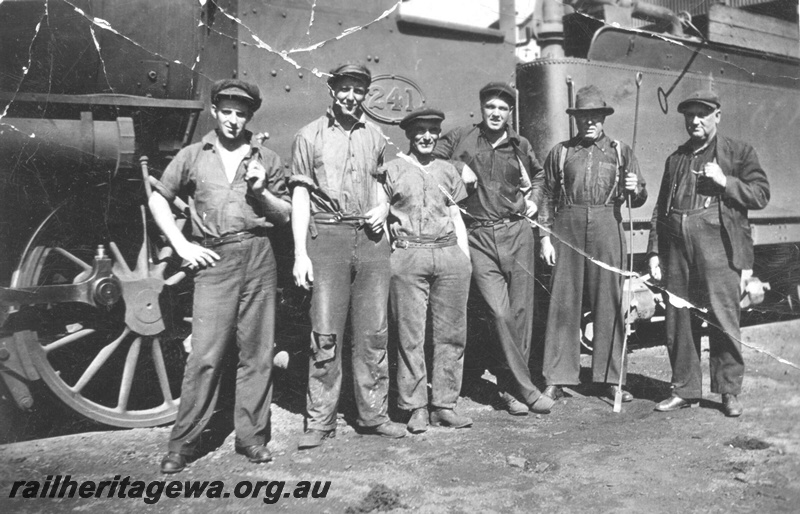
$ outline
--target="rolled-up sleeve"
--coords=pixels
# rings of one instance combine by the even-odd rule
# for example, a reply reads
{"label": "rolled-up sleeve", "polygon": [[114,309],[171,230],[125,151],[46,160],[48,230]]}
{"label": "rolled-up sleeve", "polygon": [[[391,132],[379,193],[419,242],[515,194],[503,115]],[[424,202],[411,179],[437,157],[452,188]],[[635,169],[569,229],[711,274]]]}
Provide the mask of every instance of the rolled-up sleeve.
{"label": "rolled-up sleeve", "polygon": [[314,184],[314,145],[302,134],[297,134],[292,145],[292,160],[288,182],[288,187],[292,188],[298,185],[304,185],[306,186]]}

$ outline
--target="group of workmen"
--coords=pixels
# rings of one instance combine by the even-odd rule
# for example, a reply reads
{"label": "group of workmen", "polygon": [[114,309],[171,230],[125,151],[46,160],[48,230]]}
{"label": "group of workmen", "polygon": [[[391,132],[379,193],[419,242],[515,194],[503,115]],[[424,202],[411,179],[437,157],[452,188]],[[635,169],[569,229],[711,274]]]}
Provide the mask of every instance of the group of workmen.
{"label": "group of workmen", "polygon": [[[181,150],[163,172],[148,202],[155,219],[176,252],[194,272],[193,334],[182,387],[180,407],[160,471],[175,474],[186,467],[217,404],[223,356],[235,343],[238,353],[234,414],[235,449],[253,463],[268,462],[275,316],[276,263],[268,235],[270,227],[290,223],[294,241],[294,281],[311,292],[311,326],[305,426],[297,448],[314,448],[335,435],[342,380],[342,355],[348,318],[358,432],[392,438],[423,432],[431,425],[458,428],[472,426],[472,420],[456,411],[464,369],[468,294],[480,295],[491,313],[492,348],[499,365],[494,369],[501,406],[511,414],[549,413],[566,386],[579,384],[582,304],[586,293],[594,320],[592,378],[600,394],[630,402],[632,393],[618,389],[625,377],[622,293],[626,252],[620,210],[625,201],[638,208],[648,195],[632,148],[605,135],[604,120],[614,112],[595,85],[580,89],[568,114],[575,118],[577,136],[554,147],[541,166],[528,140],[515,132],[510,123],[517,92],[505,82],[490,82],[478,92],[483,121],[442,133],[443,112],[433,108],[415,109],[400,122],[410,145],[392,161],[384,162],[387,140],[379,127],[367,119],[362,105],[371,85],[371,72],[361,64],[345,64],[331,71],[327,82],[333,103],[324,115],[302,128],[294,138],[290,171],[286,173],[278,157],[245,127],[262,102],[257,86],[240,80],[221,80],[212,85],[210,111],[216,126],[202,140]],[[670,293],[709,307],[711,391],[722,394],[725,415],[738,416],[744,367],[739,342],[740,273],[753,267],[753,251],[746,210],[765,207],[770,189],[752,146],[717,135],[721,101],[712,91],[698,91],[679,104],[690,139],[668,158],[650,232],[650,273]],[[673,369],[673,396],[655,406],[661,412],[690,406],[701,398],[700,342],[690,310],[666,303],[667,345]],[[529,368],[533,323],[536,220],[542,261],[554,267],[543,360],[544,392],[535,385]],[[409,414],[406,425],[389,419],[389,314],[398,337],[397,406]],[[169,203],[177,197],[189,198],[192,228],[188,238],[175,222]],[[432,370],[425,368],[426,320],[432,320]]]}

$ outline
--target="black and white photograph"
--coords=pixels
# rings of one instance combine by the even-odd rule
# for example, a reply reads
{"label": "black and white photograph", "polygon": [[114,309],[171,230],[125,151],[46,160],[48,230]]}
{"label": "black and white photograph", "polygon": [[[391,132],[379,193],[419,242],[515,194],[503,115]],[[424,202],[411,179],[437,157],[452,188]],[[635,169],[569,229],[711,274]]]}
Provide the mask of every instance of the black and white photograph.
{"label": "black and white photograph", "polygon": [[0,512],[87,512],[488,513],[790,513],[800,508],[800,6],[791,0],[0,0]]}

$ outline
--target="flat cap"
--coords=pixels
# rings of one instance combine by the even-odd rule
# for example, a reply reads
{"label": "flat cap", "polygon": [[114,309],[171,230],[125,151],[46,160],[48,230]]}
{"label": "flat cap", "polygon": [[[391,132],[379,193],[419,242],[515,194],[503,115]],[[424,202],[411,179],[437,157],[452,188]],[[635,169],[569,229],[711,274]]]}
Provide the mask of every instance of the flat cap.
{"label": "flat cap", "polygon": [[683,113],[689,105],[696,103],[697,104],[701,104],[716,109],[720,107],[721,105],[719,97],[715,92],[707,89],[703,89],[694,92],[685,99],[679,103],[677,109],[679,113]]}
{"label": "flat cap", "polygon": [[614,113],[614,109],[605,102],[602,91],[597,87],[593,85],[581,87],[576,94],[576,98],[575,107],[566,109],[567,114],[572,115],[579,114],[583,112],[595,112],[605,116],[609,115]]}
{"label": "flat cap", "polygon": [[515,104],[516,92],[510,85],[504,82],[490,82],[481,89],[479,93],[479,97],[482,103],[488,96],[497,95],[506,97],[509,101],[509,105],[513,106]]}
{"label": "flat cap", "polygon": [[362,64],[354,63],[347,63],[334,68],[329,72],[331,76],[327,81],[330,86],[337,80],[342,77],[351,77],[365,82],[368,87],[371,84],[372,76],[368,68]]}
{"label": "flat cap", "polygon": [[224,79],[216,81],[212,86],[211,91],[211,99],[212,103],[216,103],[218,97],[225,97],[243,100],[249,104],[253,112],[257,111],[261,105],[262,101],[259,89],[256,85],[237,79]]}
{"label": "flat cap", "polygon": [[436,120],[440,122],[446,118],[443,112],[434,108],[420,108],[413,111],[404,117],[399,124],[400,128],[404,130],[410,127],[415,121],[424,120]]}

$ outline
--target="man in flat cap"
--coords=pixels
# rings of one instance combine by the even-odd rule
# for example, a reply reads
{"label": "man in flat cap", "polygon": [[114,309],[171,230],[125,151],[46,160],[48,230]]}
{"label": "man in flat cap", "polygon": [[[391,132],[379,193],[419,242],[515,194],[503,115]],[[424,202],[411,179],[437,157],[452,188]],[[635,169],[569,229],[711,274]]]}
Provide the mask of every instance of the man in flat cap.
{"label": "man in flat cap", "polygon": [[[556,144],[545,160],[545,177],[544,198],[539,216],[541,224],[554,232],[558,239],[553,241],[548,233],[542,233],[541,256],[547,265],[554,266],[543,360],[543,373],[547,385],[544,394],[556,400],[562,396],[562,385],[579,385],[581,325],[584,291],[588,295],[594,326],[592,364],[592,381],[602,385],[602,393],[613,400],[617,391],[620,375],[625,373],[621,363],[624,332],[622,301],[623,277],[589,261],[570,247],[578,248],[602,262],[623,269],[626,257],[626,244],[621,222],[620,207],[628,196],[632,207],[640,207],[646,200],[647,194],[636,158],[628,145],[610,139],[604,132],[605,117],[614,113],[614,109],[607,105],[599,88],[590,84],[577,92],[575,108],[567,109],[567,114],[574,117],[578,132],[576,137]],[[621,400],[628,402],[634,398],[625,390]]]}
{"label": "man in flat cap", "polygon": [[293,189],[292,228],[295,247],[294,278],[299,286],[312,290],[310,349],[306,426],[298,444],[299,449],[313,448],[335,434],[342,375],[342,355],[347,317],[351,313],[352,360],[355,398],[358,412],[357,423],[363,433],[396,438],[405,436],[405,427],[389,420],[387,408],[389,379],[387,354],[388,334],[387,311],[390,277],[390,244],[384,226],[389,207],[379,170],[384,158],[385,142],[381,129],[366,119],[362,106],[371,81],[370,71],[361,64],[345,64],[331,71],[328,85],[333,102],[327,113],[300,130],[294,140],[291,185]]}
{"label": "man in flat cap", "polygon": [[543,170],[526,139],[515,132],[509,122],[517,94],[508,84],[493,81],[481,89],[479,95],[482,117],[482,123],[457,128],[444,136],[434,151],[435,157],[452,160],[473,192],[459,204],[466,210],[465,220],[473,268],[472,279],[489,308],[493,322],[494,334],[500,349],[499,355],[494,356],[499,366],[495,369],[502,406],[513,415],[525,415],[530,411],[548,413],[554,402],[542,394],[532,381],[528,364],[530,356],[533,322],[535,243],[532,228],[522,216],[535,217],[543,180]]}
{"label": "man in flat cap", "polygon": [[[466,189],[455,167],[447,161],[434,158],[432,154],[440,135],[444,113],[434,108],[423,108],[409,114],[399,123],[410,142],[409,154],[403,154],[385,165],[385,186],[391,206],[388,222],[394,248],[391,258],[391,283],[390,294],[392,317],[399,336],[399,353],[397,377],[400,408],[412,412],[406,428],[413,433],[425,432],[429,420],[435,426],[461,428],[470,426],[473,420],[454,412],[462,382],[464,349],[466,344],[466,311],[471,269],[466,230],[457,203],[467,197]],[[427,314],[429,306],[431,311],[433,346],[433,369],[431,375],[431,410],[428,409],[428,378],[424,352]]]}
{"label": "man in flat cap", "polygon": [[[236,438],[235,449],[254,463],[268,462],[272,457],[266,446],[270,432],[271,378],[275,312],[276,264],[268,233],[270,227],[288,222],[291,208],[280,160],[276,154],[256,141],[245,127],[262,102],[257,86],[238,80],[222,80],[212,84],[210,113],[217,127],[199,142],[182,149],[165,169],[148,201],[155,220],[179,256],[195,271],[192,328],[192,350],[186,363],[177,418],[171,433],[167,454],[160,463],[162,473],[178,473],[193,453],[214,410],[218,396],[224,355],[235,343],[238,353],[234,415]],[[191,238],[187,239],[177,225],[168,203],[177,197],[191,198]]]}
{"label": "man in flat cap", "polygon": [[717,133],[722,111],[719,96],[710,90],[699,90],[678,104],[678,111],[683,114],[689,139],[667,158],[658,199],[652,218],[648,251],[650,272],[655,281],[663,279],[668,292],[709,310],[709,314],[697,316],[687,308],[678,308],[668,302],[666,306],[666,335],[672,370],[672,396],[655,406],[657,411],[669,412],[696,404],[702,396],[700,321],[707,320],[710,351],[711,392],[722,394],[722,410],[726,416],[735,417],[742,415],[743,408],[738,398],[743,382],[744,366],[740,343],[740,283],[743,271],[752,270],[754,258],[752,237],[747,210],[765,208],[770,198],[769,183],[752,146]]}

